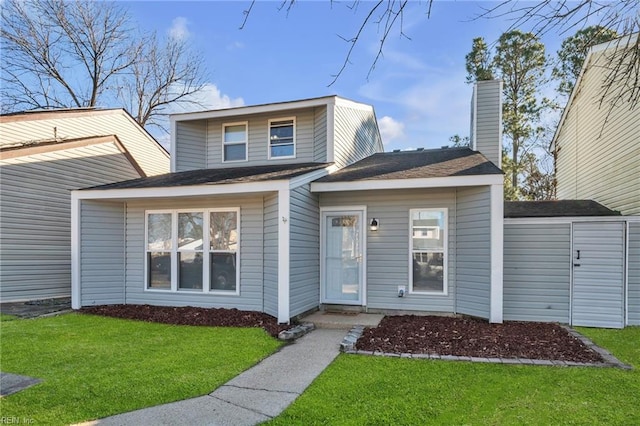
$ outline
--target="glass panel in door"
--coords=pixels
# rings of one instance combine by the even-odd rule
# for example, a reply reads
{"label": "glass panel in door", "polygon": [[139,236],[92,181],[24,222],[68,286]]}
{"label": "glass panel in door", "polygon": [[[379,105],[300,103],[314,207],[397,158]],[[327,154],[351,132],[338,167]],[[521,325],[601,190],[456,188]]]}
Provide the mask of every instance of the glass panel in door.
{"label": "glass panel in door", "polygon": [[338,303],[342,302],[349,303],[359,303],[361,294],[362,258],[362,240],[361,229],[362,213],[326,215],[325,219],[325,301]]}

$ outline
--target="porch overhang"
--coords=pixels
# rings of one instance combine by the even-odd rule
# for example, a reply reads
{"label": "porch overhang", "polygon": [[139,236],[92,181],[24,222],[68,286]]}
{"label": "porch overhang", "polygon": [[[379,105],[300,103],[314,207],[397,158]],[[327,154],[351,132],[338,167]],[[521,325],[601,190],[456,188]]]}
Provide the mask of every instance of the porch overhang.
{"label": "porch overhang", "polygon": [[399,189],[418,189],[477,186],[496,185],[503,185],[504,176],[501,174],[493,174],[489,175],[454,176],[421,178],[393,179],[372,179],[349,181],[325,182],[313,182],[311,185],[311,192],[317,192],[357,191],[368,190]]}

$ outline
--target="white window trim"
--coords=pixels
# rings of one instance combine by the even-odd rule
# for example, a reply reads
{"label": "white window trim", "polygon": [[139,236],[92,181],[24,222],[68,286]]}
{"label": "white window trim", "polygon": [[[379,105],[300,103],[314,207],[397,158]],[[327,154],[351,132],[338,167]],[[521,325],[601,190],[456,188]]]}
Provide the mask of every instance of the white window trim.
{"label": "white window trim", "polygon": [[[268,140],[267,142],[268,160],[295,159],[297,154],[296,145],[296,133],[297,129],[296,122],[296,117],[294,116],[292,117],[287,117],[272,119],[268,119],[268,132],[267,136]],[[270,137],[271,131],[271,126],[273,122],[284,121],[288,121],[291,120],[293,124],[293,155],[289,156],[271,156],[271,141]]]}
{"label": "white window trim", "polygon": [[[239,163],[248,161],[248,151],[249,129],[249,121],[243,121],[241,122],[237,122],[223,123],[222,128],[222,150],[221,154],[223,163]],[[225,142],[225,133],[226,127],[238,126],[243,124],[245,127],[245,138],[244,142],[231,142],[229,143]],[[225,146],[232,146],[235,145],[245,145],[245,160],[225,160]]]}
{"label": "white window trim", "polygon": [[[409,294],[423,295],[446,296],[448,295],[448,241],[449,231],[448,208],[416,208],[409,210],[409,264],[409,280],[408,284]],[[414,251],[413,246],[413,212],[434,212],[443,213],[444,217],[444,221],[443,256],[443,292],[433,291],[415,291],[413,288],[413,255]],[[430,250],[434,252],[441,252],[438,250]]]}
{"label": "white window trim", "polygon": [[[239,207],[228,207],[230,208],[182,209],[145,210],[144,268],[143,289],[145,292],[166,294],[170,293],[205,294],[213,295],[236,296],[240,296],[240,271],[241,263],[240,259],[241,233],[241,219]],[[230,251],[210,250],[210,213],[217,212],[235,212],[237,220],[236,224],[238,237],[236,255],[236,287],[234,291],[216,290],[211,290],[210,275],[210,253],[223,252],[232,252]],[[178,230],[178,213],[203,213],[203,248],[201,252],[203,255],[203,290],[182,289],[178,289],[177,254],[181,250],[177,248]],[[169,251],[171,256],[171,289],[154,289],[148,287],[148,276],[149,272],[148,257],[148,216],[151,214],[172,214],[171,220],[172,226],[171,234],[172,240],[172,247]]]}

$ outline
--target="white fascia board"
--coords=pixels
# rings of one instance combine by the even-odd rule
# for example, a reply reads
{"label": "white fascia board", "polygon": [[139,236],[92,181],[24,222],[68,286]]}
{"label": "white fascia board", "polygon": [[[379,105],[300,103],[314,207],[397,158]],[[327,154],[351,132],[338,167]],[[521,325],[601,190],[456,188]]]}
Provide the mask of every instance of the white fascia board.
{"label": "white fascia board", "polygon": [[303,100],[268,104],[212,110],[198,112],[174,114],[170,116],[170,120],[181,121],[234,117],[234,116],[278,112],[294,109],[298,109],[314,107],[326,105],[335,102],[335,95],[325,97]]}
{"label": "white fascia board", "polygon": [[504,229],[503,219],[504,199],[504,193],[503,184],[496,184],[490,186],[490,220],[491,224],[490,245],[491,266],[490,293],[490,323],[503,323],[503,253],[504,239],[503,235]]}
{"label": "white fascia board", "polygon": [[122,200],[127,199],[183,197],[188,196],[198,196],[221,195],[236,194],[240,195],[244,194],[262,192],[271,192],[289,188],[289,180],[273,180],[275,181],[230,184],[208,184],[185,186],[142,188],[115,189],[97,190],[80,190],[72,191],[72,194],[77,193],[77,199],[115,199]]}
{"label": "white fascia board", "polygon": [[72,191],[71,196],[71,294],[72,298],[71,303],[72,309],[79,309],[81,308],[80,255],[80,213],[81,203],[78,197],[78,191]]}
{"label": "white fascia board", "polygon": [[497,175],[456,176],[448,177],[405,179],[390,179],[364,180],[345,182],[315,182],[311,184],[311,192],[328,192],[349,191],[372,190],[395,189],[430,188],[457,187],[495,185],[503,185],[503,174]]}
{"label": "white fascia board", "polygon": [[525,225],[529,224],[533,225],[548,224],[569,224],[579,222],[640,222],[640,216],[581,216],[577,217],[543,217],[521,218],[504,218],[504,225]]}
{"label": "white fascia board", "polygon": [[277,285],[278,289],[278,323],[284,323],[288,324],[290,320],[290,192],[288,188],[278,191],[278,281]]}
{"label": "white fascia board", "polygon": [[295,177],[290,180],[289,188],[294,189],[314,181],[334,172],[334,171],[339,170],[337,166],[332,165],[300,176]]}

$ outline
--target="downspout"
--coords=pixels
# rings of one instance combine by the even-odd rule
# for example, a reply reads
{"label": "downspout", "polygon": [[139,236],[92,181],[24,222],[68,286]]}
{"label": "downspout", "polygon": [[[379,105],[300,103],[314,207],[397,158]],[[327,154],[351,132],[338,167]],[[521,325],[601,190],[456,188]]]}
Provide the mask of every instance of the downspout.
{"label": "downspout", "polygon": [[492,184],[490,187],[490,201],[491,205],[490,214],[490,220],[491,224],[490,231],[490,254],[491,258],[490,287],[490,323],[503,323],[503,268],[504,224],[504,215],[503,184]]}
{"label": "downspout", "polygon": [[71,194],[71,294],[72,298],[71,303],[72,309],[80,309],[81,305],[80,272],[80,211],[81,203],[75,190]]}
{"label": "downspout", "polygon": [[289,324],[290,318],[290,190],[287,185],[287,188],[278,190],[278,323]]}

